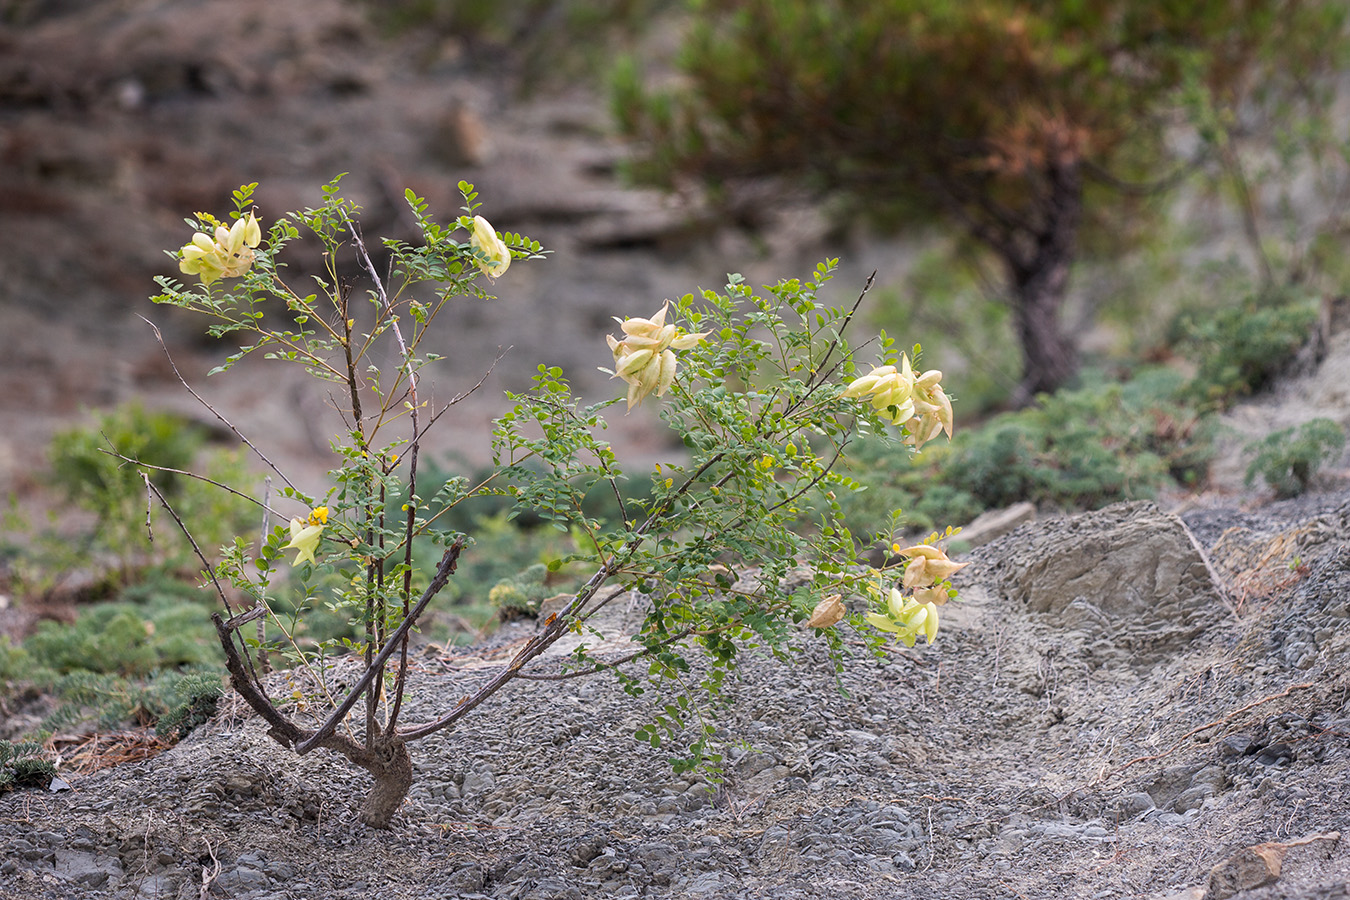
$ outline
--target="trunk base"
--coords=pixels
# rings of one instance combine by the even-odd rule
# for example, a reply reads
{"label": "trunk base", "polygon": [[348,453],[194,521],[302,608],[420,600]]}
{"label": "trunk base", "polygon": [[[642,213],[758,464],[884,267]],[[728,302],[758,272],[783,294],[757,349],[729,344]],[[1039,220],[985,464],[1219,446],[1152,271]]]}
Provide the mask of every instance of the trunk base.
{"label": "trunk base", "polygon": [[373,747],[377,760],[375,765],[366,767],[373,777],[375,782],[363,805],[360,815],[361,822],[371,828],[388,829],[392,819],[406,797],[413,780],[411,760],[404,741],[400,738],[392,737]]}

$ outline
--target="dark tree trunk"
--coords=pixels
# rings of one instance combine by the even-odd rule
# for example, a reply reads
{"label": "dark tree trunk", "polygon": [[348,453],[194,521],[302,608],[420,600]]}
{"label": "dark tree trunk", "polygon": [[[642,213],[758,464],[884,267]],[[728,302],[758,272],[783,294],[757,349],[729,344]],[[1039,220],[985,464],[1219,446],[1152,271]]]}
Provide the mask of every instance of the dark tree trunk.
{"label": "dark tree trunk", "polygon": [[1061,314],[1069,283],[1070,268],[1076,253],[1076,240],[1082,213],[1082,179],[1077,163],[1049,165],[1045,172],[1048,189],[1041,207],[1040,226],[1032,238],[1029,251],[1007,259],[1010,271],[1015,325],[1022,352],[1023,376],[1013,399],[1016,406],[1026,406],[1039,393],[1056,391],[1078,373],[1079,361],[1075,341],[1061,330]]}
{"label": "dark tree trunk", "polygon": [[1070,260],[1065,258],[1047,262],[1024,282],[1015,281],[1013,285],[1014,322],[1021,348],[1023,375],[1014,397],[1015,406],[1022,407],[1031,402],[1037,394],[1054,392],[1078,373],[1079,361],[1074,341],[1063,333],[1060,326],[1060,315],[1067,288]]}

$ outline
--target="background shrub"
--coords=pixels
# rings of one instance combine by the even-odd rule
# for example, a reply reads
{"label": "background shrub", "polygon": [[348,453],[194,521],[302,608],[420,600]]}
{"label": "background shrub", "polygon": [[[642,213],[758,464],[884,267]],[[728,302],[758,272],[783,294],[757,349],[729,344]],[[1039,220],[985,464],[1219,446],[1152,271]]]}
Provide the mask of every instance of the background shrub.
{"label": "background shrub", "polygon": [[1298,427],[1281,430],[1249,444],[1245,450],[1256,455],[1246,471],[1245,482],[1250,487],[1258,475],[1283,499],[1304,493],[1321,466],[1339,458],[1346,444],[1346,437],[1342,426],[1328,418],[1315,418]]}

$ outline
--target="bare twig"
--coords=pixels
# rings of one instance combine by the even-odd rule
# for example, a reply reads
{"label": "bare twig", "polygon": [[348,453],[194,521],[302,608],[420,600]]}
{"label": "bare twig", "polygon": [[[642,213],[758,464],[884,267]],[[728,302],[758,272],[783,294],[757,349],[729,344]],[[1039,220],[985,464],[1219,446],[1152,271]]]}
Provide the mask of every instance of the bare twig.
{"label": "bare twig", "polygon": [[823,381],[826,376],[822,376],[821,370],[825,369],[830,357],[838,344],[839,337],[848,326],[874,282],[877,273],[875,269],[868,278],[853,306],[837,330],[836,334],[812,374],[812,378],[819,378]]}
{"label": "bare twig", "polygon": [[199,896],[200,900],[208,900],[211,887],[220,874],[221,870],[221,865],[217,856],[216,851],[208,839],[202,838],[212,863],[210,867],[203,864]]}
{"label": "bare twig", "polygon": [[1098,777],[1091,786],[1097,785],[1139,763],[1154,761],[1168,756],[1174,752],[1189,738],[1200,732],[1223,724],[1243,713],[1255,707],[1274,700],[1290,696],[1293,692],[1314,687],[1314,682],[1293,684],[1282,691],[1259,699],[1245,705],[1220,718],[1194,728],[1182,735],[1165,750],[1155,754],[1134,758]]}
{"label": "bare twig", "polygon": [[[265,546],[270,528],[270,511],[269,504],[270,500],[271,476],[264,476],[264,495],[262,505],[262,518],[260,540],[261,545]],[[258,651],[260,668],[266,673],[269,669],[266,647],[266,618],[263,614],[257,619],[256,634],[259,646]],[[263,599],[259,597],[255,608],[265,613],[266,609]]]}
{"label": "bare twig", "polygon": [[175,375],[183,386],[207,409],[214,415],[234,434],[258,456],[261,461],[265,464],[294,490],[295,486],[275,464],[247,437],[197,392],[191,386],[179,371],[158,327],[144,316],[138,316],[151,327],[157,340],[164,352]]}
{"label": "bare twig", "polygon": [[173,518],[181,531],[189,542],[194,552],[202,563],[206,573],[215,588],[217,593],[226,609],[233,615],[235,611],[214,572],[214,568],[204,554],[185,524],[160,491],[147,477],[145,482],[149,490],[154,493],[161,505]]}
{"label": "bare twig", "polygon": [[146,513],[145,526],[148,540],[152,545],[154,540],[151,517],[153,502],[153,497],[151,492],[148,474],[143,470],[138,472],[142,478],[146,488]]}

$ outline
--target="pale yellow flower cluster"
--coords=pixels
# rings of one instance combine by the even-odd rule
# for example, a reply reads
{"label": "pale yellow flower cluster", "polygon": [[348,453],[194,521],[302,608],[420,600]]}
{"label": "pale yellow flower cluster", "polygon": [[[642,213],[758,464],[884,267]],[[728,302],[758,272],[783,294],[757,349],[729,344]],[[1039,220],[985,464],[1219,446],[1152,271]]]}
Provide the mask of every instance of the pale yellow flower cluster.
{"label": "pale yellow flower cluster", "polygon": [[326,506],[313,508],[305,521],[295,517],[290,520],[291,541],[283,549],[297,549],[297,555],[292,565],[297,566],[304,562],[314,563],[321,536],[327,521],[329,511]]}
{"label": "pale yellow flower cluster", "polygon": [[908,356],[902,355],[900,369],[893,365],[877,367],[850,383],[844,393],[845,397],[858,398],[867,397],[875,409],[895,425],[903,425],[906,432],[904,441],[918,449],[943,431],[951,438],[953,427],[952,404],[940,385],[942,374],[939,370],[928,370],[915,377]]}
{"label": "pale yellow flower cluster", "polygon": [[886,601],[884,612],[874,612],[867,615],[865,621],[882,631],[895,634],[909,646],[913,646],[920,632],[925,635],[929,644],[934,643],[939,626],[938,607],[947,603],[951,595],[948,578],[969,563],[956,563],[950,560],[941,549],[927,544],[901,549],[898,545],[892,549],[910,559],[901,582],[903,587],[912,592],[908,597],[899,588],[892,588]]}
{"label": "pale yellow flower cluster", "polygon": [[217,225],[213,236],[200,232],[194,234],[192,241],[181,248],[180,270],[184,273],[198,275],[203,284],[209,285],[219,279],[241,277],[247,272],[255,258],[254,250],[261,241],[261,230],[255,215],[251,212],[236,220],[232,226]]}
{"label": "pale yellow flower cluster", "polygon": [[482,254],[486,259],[475,259],[474,262],[489,279],[494,280],[506,272],[511,262],[511,254],[509,249],[487,220],[481,216],[474,216],[470,240],[470,247]]}
{"label": "pale yellow flower cluster", "polygon": [[624,320],[616,318],[625,334],[621,340],[607,334],[607,342],[613,353],[615,365],[614,376],[628,383],[627,401],[629,410],[653,391],[660,398],[673,382],[677,363],[674,351],[691,349],[707,336],[707,332],[680,335],[676,325],[664,323],[669,306],[668,301],[657,314],[649,319],[637,317]]}

